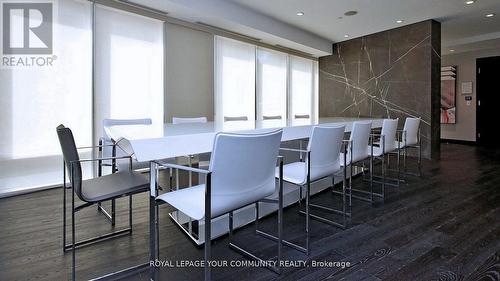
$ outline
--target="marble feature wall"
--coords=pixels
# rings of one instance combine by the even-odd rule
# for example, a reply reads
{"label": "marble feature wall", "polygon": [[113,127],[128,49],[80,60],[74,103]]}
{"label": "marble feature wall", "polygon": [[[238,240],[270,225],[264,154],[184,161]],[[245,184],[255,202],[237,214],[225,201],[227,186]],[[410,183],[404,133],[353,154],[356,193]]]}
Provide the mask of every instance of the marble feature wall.
{"label": "marble feature wall", "polygon": [[439,158],[440,122],[439,118],[440,86],[440,69],[441,65],[440,48],[440,23],[430,20],[350,40],[334,45],[334,54],[319,58],[319,108],[321,117],[331,117],[335,116],[350,117],[370,117],[399,118],[401,128],[406,117],[422,117],[423,156],[427,158]]}

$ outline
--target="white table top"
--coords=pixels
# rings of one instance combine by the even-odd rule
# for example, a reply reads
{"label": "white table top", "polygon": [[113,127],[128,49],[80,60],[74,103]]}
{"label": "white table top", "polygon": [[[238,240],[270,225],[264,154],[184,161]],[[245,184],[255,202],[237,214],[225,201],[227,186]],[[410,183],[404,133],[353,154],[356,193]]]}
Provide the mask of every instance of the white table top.
{"label": "white table top", "polygon": [[221,123],[210,122],[204,123],[170,124],[171,123],[146,125],[124,125],[105,127],[107,134],[117,141],[118,145],[127,152],[134,155],[135,159],[139,162],[171,158],[188,155],[194,155],[209,152],[213,149],[213,141],[216,133],[221,132],[256,133],[269,131],[276,129],[283,128],[283,132],[282,141],[287,141],[301,139],[309,137],[313,126],[318,124],[331,126],[340,125],[346,125],[346,132],[350,132],[353,123],[357,121],[372,121],[372,128],[381,128],[383,119],[330,117],[332,118],[320,118],[319,122],[315,122],[308,119],[286,120],[233,121]]}

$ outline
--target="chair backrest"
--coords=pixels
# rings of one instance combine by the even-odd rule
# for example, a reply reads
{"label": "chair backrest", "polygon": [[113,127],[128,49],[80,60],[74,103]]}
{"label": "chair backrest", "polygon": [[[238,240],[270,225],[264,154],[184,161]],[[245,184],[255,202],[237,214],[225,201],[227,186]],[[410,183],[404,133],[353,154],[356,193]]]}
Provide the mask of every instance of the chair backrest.
{"label": "chair backrest", "polygon": [[[414,145],[418,143],[419,139],[418,140],[419,127],[421,119],[419,118],[406,118],[406,120],[404,126],[403,131],[405,131],[406,136],[403,133],[403,145]],[[405,139],[406,137],[406,142],[405,143]]]}
{"label": "chair backrest", "polygon": [[83,200],[82,195],[81,189],[82,183],[82,171],[80,162],[76,162],[80,159],[78,153],[76,146],[73,135],[71,130],[63,125],[59,125],[56,129],[67,170],[69,175],[70,181],[75,193]]}
{"label": "chair backrest", "polygon": [[[111,126],[134,125],[152,125],[152,119],[148,118],[144,118],[142,119],[103,119],[103,131],[102,135],[103,145],[107,145],[112,144],[110,136],[106,133],[105,128]],[[109,145],[102,148],[103,157],[112,157],[112,149]],[[126,154],[121,150],[117,148],[116,156],[121,156]]]}
{"label": "chair backrest", "polygon": [[104,129],[106,127],[112,126],[127,125],[151,125],[152,123],[152,119],[148,118],[144,118],[140,119],[103,119],[103,129],[102,137],[103,137],[105,141],[111,141],[111,137],[107,135],[106,131]]}
{"label": "chair backrest", "polygon": [[172,117],[172,123],[175,124],[194,123],[207,123],[207,117],[191,117],[187,118],[183,117]]}
{"label": "chair backrest", "polygon": [[218,202],[221,204],[212,204],[212,218],[232,210],[237,209],[264,198],[274,193],[276,189],[275,180],[275,171],[281,140],[282,130],[277,130],[271,132],[259,134],[240,134],[218,133],[215,137],[213,149],[209,169],[212,173],[212,198],[213,202]]}
{"label": "chair backrest", "polygon": [[248,117],[246,116],[224,116],[224,122],[231,121],[248,121]]}
{"label": "chair backrest", "polygon": [[368,147],[372,125],[371,121],[367,122],[354,122],[350,136],[350,140],[351,142],[348,148],[347,160],[350,161],[351,157],[351,149],[352,151],[352,161],[355,162],[365,159],[370,156],[370,152],[368,151]]}
{"label": "chair backrest", "polygon": [[340,170],[340,152],[345,130],[345,126],[315,126],[313,128],[308,147],[311,154],[311,180],[315,180],[324,177],[329,176]]}
{"label": "chair backrest", "polygon": [[[384,119],[383,122],[382,130],[381,131],[381,135],[385,137],[384,138],[385,143],[384,150],[386,152],[395,151],[393,150],[397,149],[396,140],[398,123],[399,119]],[[382,145],[382,142],[379,144]]]}

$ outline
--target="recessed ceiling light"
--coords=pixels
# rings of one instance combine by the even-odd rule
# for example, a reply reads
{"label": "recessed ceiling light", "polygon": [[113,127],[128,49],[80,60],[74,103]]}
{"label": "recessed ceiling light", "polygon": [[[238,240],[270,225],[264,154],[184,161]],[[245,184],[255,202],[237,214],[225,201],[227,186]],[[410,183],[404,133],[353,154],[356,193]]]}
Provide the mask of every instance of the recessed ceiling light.
{"label": "recessed ceiling light", "polygon": [[348,38],[349,36],[350,35],[346,34],[345,33],[344,38]]}
{"label": "recessed ceiling light", "polygon": [[456,51],[453,49],[448,50],[451,52],[452,52]]}
{"label": "recessed ceiling light", "polygon": [[475,0],[470,0],[465,2],[466,5],[470,5],[475,3]]}
{"label": "recessed ceiling light", "polygon": [[296,15],[299,16],[303,16],[304,14],[304,12],[297,12]]}
{"label": "recessed ceiling light", "polygon": [[496,15],[493,13],[489,13],[491,14],[487,14],[486,17],[492,17]]}
{"label": "recessed ceiling light", "polygon": [[404,22],[404,20],[398,20],[395,22],[399,24]]}

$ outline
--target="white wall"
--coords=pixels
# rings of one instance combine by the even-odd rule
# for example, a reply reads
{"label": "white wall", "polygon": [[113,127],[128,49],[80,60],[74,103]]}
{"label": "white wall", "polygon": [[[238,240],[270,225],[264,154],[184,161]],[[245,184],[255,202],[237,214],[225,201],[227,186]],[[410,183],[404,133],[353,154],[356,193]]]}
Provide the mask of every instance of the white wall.
{"label": "white wall", "polygon": [[[478,58],[494,56],[500,56],[500,49],[490,49],[447,55],[442,57],[442,66],[457,66],[457,90],[456,101],[457,103],[456,124],[441,124],[441,139],[448,139],[468,141],[476,141],[476,59]],[[461,83],[471,81],[473,82],[473,89],[472,100],[469,106],[466,104],[465,95],[461,95]]]}
{"label": "white wall", "polygon": [[209,120],[213,120],[214,115],[213,94],[213,72],[214,68],[213,59],[214,54],[213,45],[213,35],[205,32],[199,31],[173,24],[167,23],[166,32],[166,84],[165,111],[165,120],[170,123],[172,116],[181,117],[207,116]]}

